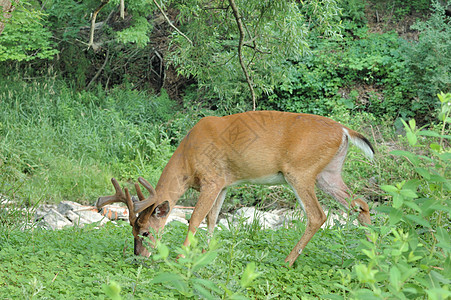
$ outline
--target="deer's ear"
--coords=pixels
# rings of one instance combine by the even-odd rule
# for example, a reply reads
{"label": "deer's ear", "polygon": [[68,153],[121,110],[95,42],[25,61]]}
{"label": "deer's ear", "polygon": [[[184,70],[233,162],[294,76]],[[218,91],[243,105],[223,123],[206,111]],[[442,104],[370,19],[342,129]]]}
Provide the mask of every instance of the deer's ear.
{"label": "deer's ear", "polygon": [[164,201],[164,202],[158,205],[154,210],[152,215],[157,218],[161,218],[165,217],[169,214],[170,210],[170,206],[168,201]]}

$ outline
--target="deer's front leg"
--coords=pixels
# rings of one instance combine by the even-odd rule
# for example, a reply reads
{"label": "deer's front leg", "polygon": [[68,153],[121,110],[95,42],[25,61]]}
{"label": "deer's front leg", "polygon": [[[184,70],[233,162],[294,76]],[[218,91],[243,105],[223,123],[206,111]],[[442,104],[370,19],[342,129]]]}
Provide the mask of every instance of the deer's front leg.
{"label": "deer's front leg", "polygon": [[[214,212],[216,216],[215,220],[216,222],[217,214],[215,213],[219,213],[225,194],[225,190],[222,185],[211,184],[202,188],[199,197],[198,201],[196,204],[193,212],[189,222],[189,226],[188,230],[194,234],[202,221],[211,211],[214,204],[217,211]],[[190,244],[188,234],[183,244],[184,246],[188,246]],[[209,224],[209,230],[211,226],[215,226]],[[220,206],[218,201],[221,201]],[[214,220],[211,218],[210,222]],[[219,205],[215,205],[216,202]]]}

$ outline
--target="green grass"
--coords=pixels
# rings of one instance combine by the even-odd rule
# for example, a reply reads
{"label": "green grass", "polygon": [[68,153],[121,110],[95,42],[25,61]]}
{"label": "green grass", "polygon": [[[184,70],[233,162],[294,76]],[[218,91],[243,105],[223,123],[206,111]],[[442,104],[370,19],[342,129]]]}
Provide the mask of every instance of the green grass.
{"label": "green grass", "polygon": [[173,104],[165,95],[155,98],[140,92],[113,90],[107,94],[102,90],[78,93],[73,91],[61,82],[49,80],[43,83],[35,82],[29,83],[13,78],[5,78],[0,89],[0,105],[2,109],[0,116],[0,181],[5,182],[25,181],[21,190],[24,196],[30,196],[32,201],[58,202],[62,200],[72,200],[82,202],[91,202],[110,188],[109,179],[114,175],[123,180],[143,176],[156,183],[161,170],[174,150],[161,124],[168,121]]}
{"label": "green grass", "polygon": [[[30,232],[16,232],[0,249],[0,293],[3,299],[15,299],[19,297],[40,299],[47,298],[84,299],[105,297],[104,286],[116,281],[121,288],[121,295],[126,299],[136,298],[159,299],[177,299],[181,296],[174,290],[161,283],[151,283],[158,274],[174,271],[162,260],[134,260],[131,227],[123,222],[118,225],[110,223],[98,230],[93,226],[52,231],[35,230]],[[304,224],[295,224],[294,228],[275,231],[255,228],[251,230],[241,227],[231,231],[224,230],[216,232],[215,238],[219,243],[216,249],[209,251],[216,253],[216,258],[209,264],[198,270],[193,276],[206,279],[218,285],[225,284],[230,291],[237,291],[251,298],[265,299],[277,296],[286,299],[308,299],[340,291],[333,282],[340,282],[340,273],[336,271],[341,268],[346,255],[331,229],[321,230],[311,242],[305,252],[291,269],[284,268],[283,260],[300,237]],[[168,261],[174,262],[179,247],[184,240],[187,228],[182,223],[174,222],[167,226],[162,242],[171,246]],[[250,287],[242,290],[239,280],[249,262],[256,262],[256,272],[260,274]],[[354,228],[345,235],[352,240],[355,235],[352,247],[356,246],[358,237],[364,236]],[[198,248],[207,247],[205,243],[205,233],[200,232]],[[182,263],[178,263],[180,275],[187,271]],[[222,293],[215,296],[222,297]]]}

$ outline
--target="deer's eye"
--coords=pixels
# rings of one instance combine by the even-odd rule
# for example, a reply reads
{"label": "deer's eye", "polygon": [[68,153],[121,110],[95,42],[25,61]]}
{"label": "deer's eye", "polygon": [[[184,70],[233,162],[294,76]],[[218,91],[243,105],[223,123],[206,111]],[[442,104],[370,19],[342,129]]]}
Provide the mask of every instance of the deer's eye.
{"label": "deer's eye", "polygon": [[142,233],[142,236],[147,237],[149,236],[149,232],[146,232]]}

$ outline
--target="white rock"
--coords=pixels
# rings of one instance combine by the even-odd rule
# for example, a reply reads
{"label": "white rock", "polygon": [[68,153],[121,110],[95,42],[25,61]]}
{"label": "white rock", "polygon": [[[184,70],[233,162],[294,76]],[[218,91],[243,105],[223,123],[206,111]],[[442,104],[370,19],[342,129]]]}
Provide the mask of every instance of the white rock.
{"label": "white rock", "polygon": [[56,210],[58,206],[54,205],[44,204],[39,206],[38,206],[34,213],[34,220],[37,221],[42,220],[44,216],[48,214],[51,210]]}
{"label": "white rock", "polygon": [[100,222],[100,225],[104,225],[108,220],[108,219],[101,215],[95,207],[91,206],[82,205],[71,201],[61,201],[58,205],[57,209],[60,213],[64,215],[69,219],[75,224],[82,225],[98,222]]}
{"label": "white rock", "polygon": [[266,212],[258,210],[254,207],[244,207],[237,210],[235,214],[237,216],[240,218],[244,218],[246,224],[253,224],[256,220],[264,229],[273,228],[277,228],[282,226],[284,222],[285,218],[284,217],[271,212]]}
{"label": "white rock", "polygon": [[70,226],[73,224],[66,217],[61,214],[56,210],[52,208],[43,217],[40,221],[40,225],[45,228],[54,229],[52,230],[61,229],[66,226]]}

